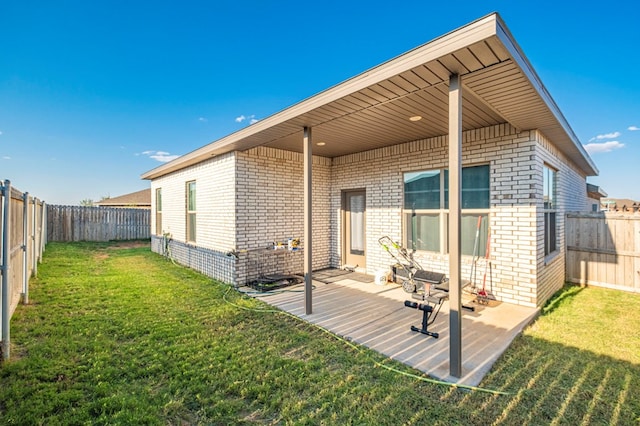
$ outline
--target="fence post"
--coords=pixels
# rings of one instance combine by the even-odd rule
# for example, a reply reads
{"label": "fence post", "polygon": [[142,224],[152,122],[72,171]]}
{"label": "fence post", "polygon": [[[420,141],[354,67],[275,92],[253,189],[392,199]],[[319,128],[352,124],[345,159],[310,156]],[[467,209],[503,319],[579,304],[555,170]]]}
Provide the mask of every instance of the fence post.
{"label": "fence post", "polygon": [[32,200],[33,207],[32,210],[32,232],[31,239],[32,255],[31,262],[32,276],[37,276],[38,243],[37,235],[38,213],[37,207],[38,199],[34,197]]}
{"label": "fence post", "polygon": [[29,272],[28,263],[28,239],[29,201],[29,196],[27,191],[23,195],[23,247],[22,245],[23,253],[23,269],[22,304],[28,304],[28,289],[29,281],[28,270]]}
{"label": "fence post", "polygon": [[8,360],[10,356],[10,333],[9,329],[10,309],[9,297],[10,293],[10,254],[11,250],[10,243],[11,222],[10,221],[11,209],[10,205],[11,199],[11,184],[9,180],[5,180],[3,190],[3,222],[2,227],[3,231],[2,240],[2,272],[1,301],[2,312],[1,313],[1,320],[2,356],[4,360]]}
{"label": "fence post", "polygon": [[46,244],[48,241],[48,214],[46,202],[42,201],[41,223],[40,240],[40,244],[39,259],[41,262],[43,253],[46,248]]}

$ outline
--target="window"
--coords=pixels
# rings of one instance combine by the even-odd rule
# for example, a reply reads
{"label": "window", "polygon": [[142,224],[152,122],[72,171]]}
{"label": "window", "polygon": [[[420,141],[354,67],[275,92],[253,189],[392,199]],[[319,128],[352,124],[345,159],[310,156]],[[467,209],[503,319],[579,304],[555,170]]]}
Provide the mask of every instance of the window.
{"label": "window", "polygon": [[162,222],[162,192],[161,188],[157,188],[155,192],[155,223],[156,235],[163,235]]}
{"label": "window", "polygon": [[553,169],[546,165],[543,167],[543,201],[544,223],[544,252],[545,256],[557,251],[556,222],[556,211],[557,207],[556,190],[556,186],[557,172]]}
{"label": "window", "polygon": [[[419,171],[404,174],[404,214],[405,244],[408,249],[448,253],[448,207],[449,202],[448,179],[448,169],[441,170]],[[490,204],[490,170],[488,165],[482,165],[462,168],[461,185],[462,189],[461,198],[462,216],[461,214],[462,255],[484,255],[488,230],[488,216]],[[475,238],[479,215],[482,219],[478,244]]]}
{"label": "window", "polygon": [[191,181],[186,183],[186,238],[187,242],[196,242],[196,181]]}

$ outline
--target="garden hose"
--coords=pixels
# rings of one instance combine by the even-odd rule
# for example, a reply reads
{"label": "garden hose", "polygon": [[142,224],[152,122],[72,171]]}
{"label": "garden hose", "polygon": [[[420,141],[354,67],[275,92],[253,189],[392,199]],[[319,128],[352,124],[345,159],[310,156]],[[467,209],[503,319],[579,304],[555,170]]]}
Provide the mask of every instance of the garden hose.
{"label": "garden hose", "polygon": [[[497,395],[513,395],[509,392],[496,390],[475,386],[459,384],[444,381],[422,376],[412,373],[402,371],[394,367],[389,366],[378,361],[372,360],[375,366],[420,381],[437,385],[471,391],[475,391]],[[300,321],[302,321],[323,332],[360,353],[364,352],[362,347],[330,331],[319,325],[307,322],[296,316],[288,312],[278,309],[261,309],[251,308],[239,305],[227,299],[227,295],[232,288],[230,285],[223,295],[223,299],[227,304],[246,311],[261,313],[271,313],[284,315]],[[239,293],[245,294],[243,291]]]}

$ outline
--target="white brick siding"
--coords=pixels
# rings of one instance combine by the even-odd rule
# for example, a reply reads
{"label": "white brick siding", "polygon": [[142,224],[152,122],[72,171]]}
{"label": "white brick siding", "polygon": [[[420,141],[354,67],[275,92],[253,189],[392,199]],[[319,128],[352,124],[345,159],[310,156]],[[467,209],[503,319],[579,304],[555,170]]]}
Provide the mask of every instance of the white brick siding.
{"label": "white brick siding", "polygon": [[[235,247],[235,153],[230,153],[198,164],[159,178],[152,181],[152,211],[155,212],[155,195],[157,187],[162,189],[162,230],[178,241],[185,241],[186,235],[186,182],[196,181],[196,244],[201,247],[222,251],[229,251]],[[152,217],[152,229],[155,229],[155,213]]]}
{"label": "white brick siding", "polygon": [[[229,153],[161,177],[152,181],[152,211],[155,212],[155,199],[156,189],[160,188],[162,192],[162,232],[171,235],[171,250],[169,254],[177,261],[215,278],[227,281],[234,281],[235,269],[232,259],[225,255],[235,247],[235,173],[236,153]],[[196,244],[186,244],[186,183],[190,181],[196,181]],[[164,252],[160,238],[155,237],[151,248],[160,253]],[[155,214],[152,214],[152,229],[155,230]]]}
{"label": "white brick siding", "polygon": [[[248,250],[239,263],[238,282],[243,283],[254,280],[261,274],[286,273],[303,273],[303,252],[289,253],[261,250],[276,241],[285,241],[289,238],[299,238],[304,249],[303,154],[264,147],[259,147],[243,153],[237,153],[237,171],[236,200],[237,222],[236,235],[238,250]],[[329,207],[329,194],[331,170],[331,160],[321,157],[313,157],[312,168],[313,206],[312,204],[313,269],[329,268],[331,237],[327,232],[330,226]]]}
{"label": "white brick siding", "polygon": [[[490,164],[490,188],[491,266],[488,281],[492,295],[502,301],[530,306],[541,306],[564,282],[564,211],[583,210],[586,203],[586,177],[538,131],[519,131],[506,124],[463,133],[463,166]],[[160,186],[163,190],[163,229],[179,241],[185,241],[185,183],[192,179],[197,181],[197,246],[216,251],[220,256],[232,249],[240,253],[234,267],[233,283],[243,284],[256,278],[259,274],[302,272],[303,253],[269,253],[262,250],[274,241],[282,241],[291,237],[303,239],[303,154],[263,147],[228,154],[152,181],[152,194]],[[330,159],[313,156],[313,269],[342,266],[341,207],[343,191],[364,188],[366,192],[366,272],[372,274],[393,264],[393,259],[378,245],[378,238],[387,235],[397,241],[402,241],[403,172],[448,168],[448,145],[446,135]],[[558,170],[558,255],[544,260],[542,205],[542,170],[545,163]],[[417,258],[426,269],[448,273],[448,255],[418,251]],[[470,275],[471,256],[463,256],[463,279]],[[228,258],[219,260],[228,271]],[[481,280],[484,264],[477,275]]]}
{"label": "white brick siding", "polygon": [[536,132],[538,142],[537,153],[539,160],[539,168],[546,164],[557,170],[556,194],[557,198],[557,243],[558,251],[553,256],[544,256],[544,224],[542,208],[542,176],[539,176],[539,193],[540,200],[537,205],[538,231],[537,272],[538,284],[536,288],[539,304],[545,301],[563,286],[565,281],[565,259],[566,255],[565,238],[565,214],[568,212],[583,211],[587,203],[586,178],[552,143],[541,134]]}
{"label": "white brick siding", "polygon": [[[563,282],[564,254],[559,255],[553,267],[541,265],[544,261],[543,234],[543,217],[538,211],[542,206],[542,168],[545,160],[560,170],[558,195],[559,199],[558,223],[562,222],[564,208],[579,210],[585,205],[586,182],[559,152],[546,155],[543,146],[550,145],[538,131],[518,131],[507,124],[465,132],[463,136],[463,166],[488,163],[490,167],[491,203],[490,219],[491,235],[491,265],[487,281],[492,294],[498,299],[507,302],[530,306],[541,305]],[[331,257],[333,266],[340,266],[341,252],[341,217],[340,213],[341,192],[348,189],[367,188],[366,270],[370,275],[393,264],[393,259],[377,243],[379,236],[388,235],[396,241],[402,241],[403,172],[444,168],[448,167],[448,137],[437,137],[337,158],[333,162],[331,201],[332,213],[331,233],[336,241]],[[416,258],[425,269],[448,273],[448,255],[418,251]],[[463,278],[470,277],[471,257],[463,256]],[[558,244],[563,253],[564,224],[558,228]]]}

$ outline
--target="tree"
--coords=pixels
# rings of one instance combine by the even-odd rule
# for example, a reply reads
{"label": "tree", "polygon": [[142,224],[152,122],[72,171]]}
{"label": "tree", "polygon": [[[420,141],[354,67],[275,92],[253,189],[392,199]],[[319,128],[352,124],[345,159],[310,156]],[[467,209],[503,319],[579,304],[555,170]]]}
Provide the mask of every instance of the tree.
{"label": "tree", "polygon": [[84,199],[80,201],[80,206],[89,207],[94,206],[94,201],[91,199]]}

